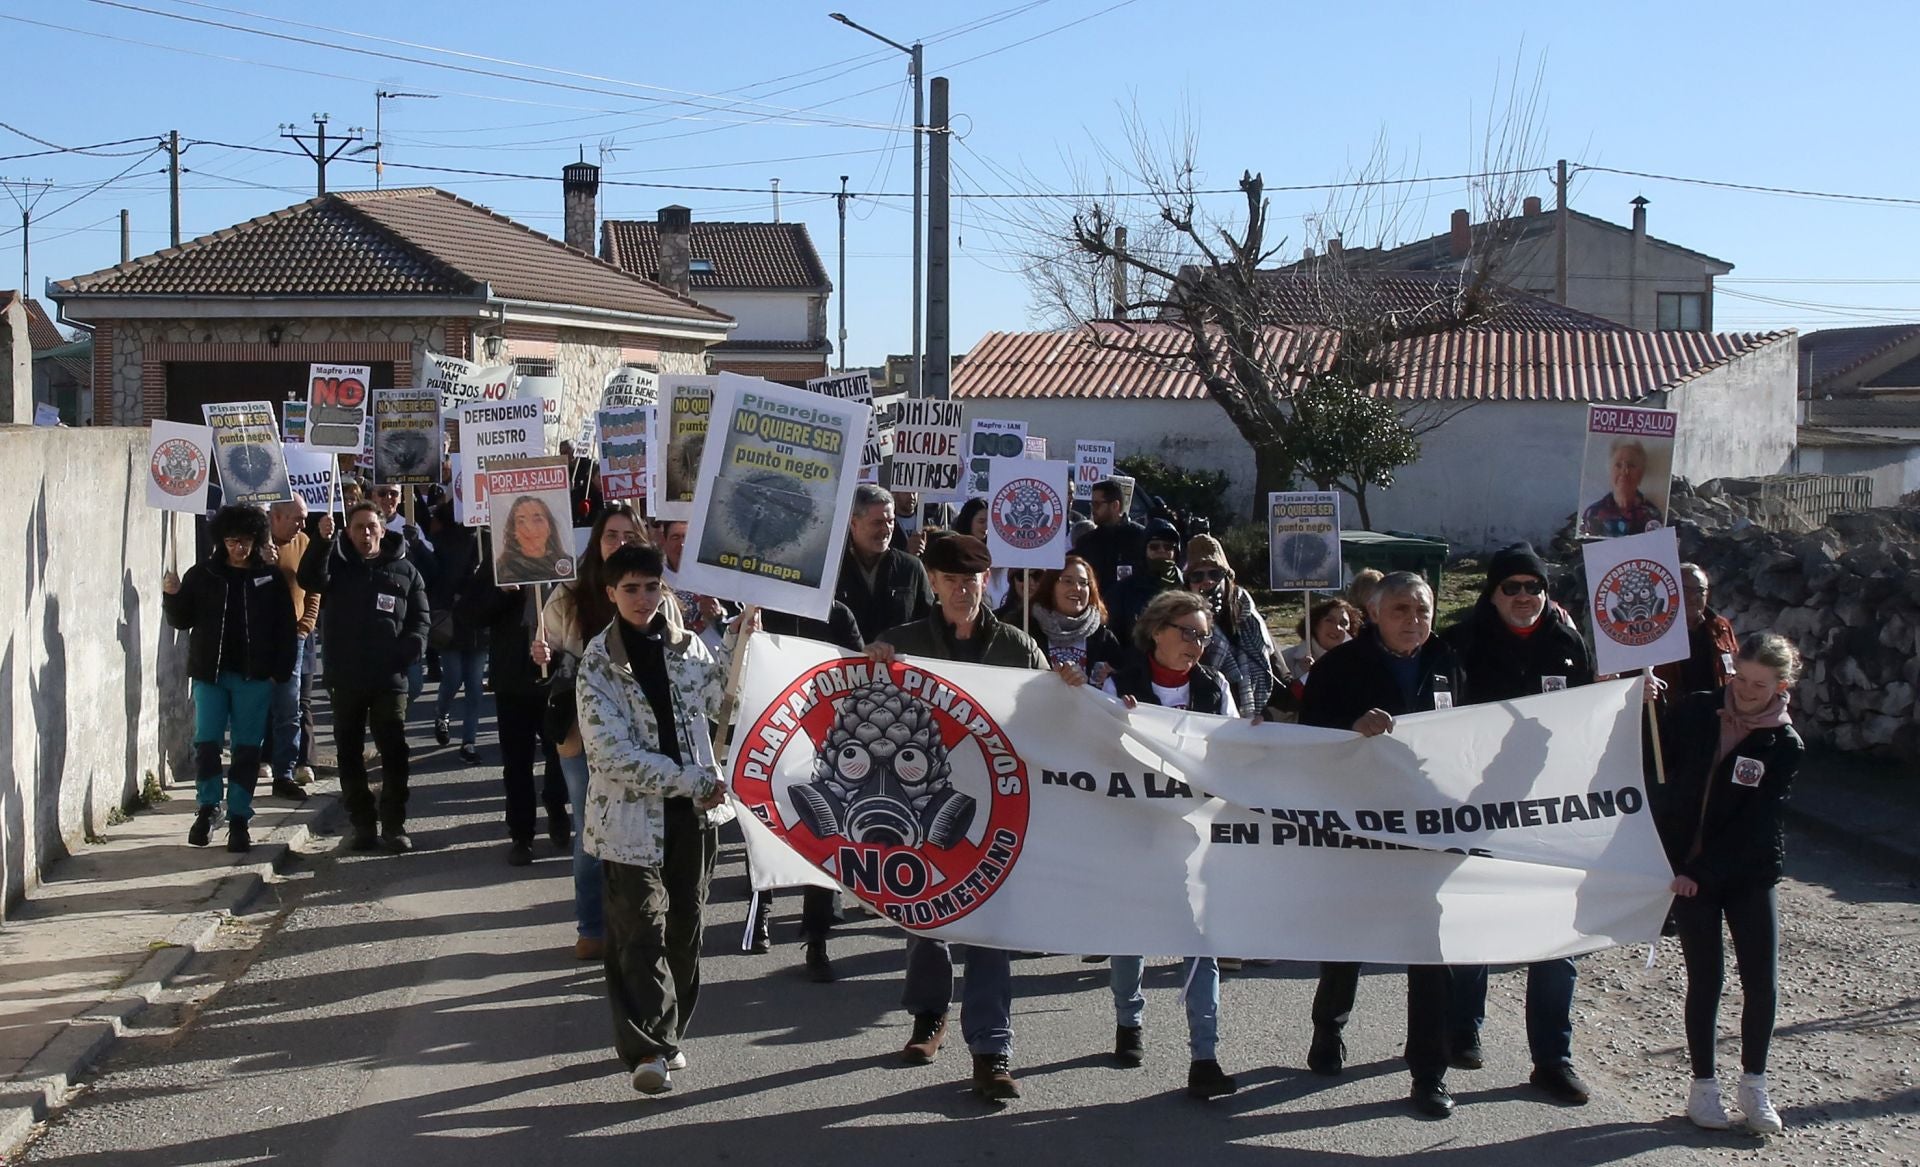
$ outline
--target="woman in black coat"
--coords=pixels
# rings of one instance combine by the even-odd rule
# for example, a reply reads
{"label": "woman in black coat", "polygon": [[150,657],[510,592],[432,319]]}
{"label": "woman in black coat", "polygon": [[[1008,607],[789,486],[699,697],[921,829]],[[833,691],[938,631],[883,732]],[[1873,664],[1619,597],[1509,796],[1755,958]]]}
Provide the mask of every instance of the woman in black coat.
{"label": "woman in black coat", "polygon": [[230,852],[246,852],[251,848],[248,827],[274,685],[292,676],[296,646],[296,620],[290,592],[277,568],[266,563],[260,552],[271,537],[267,515],[254,506],[226,506],[208,524],[214,551],[206,561],[191,566],[183,579],[168,571],[163,580],[163,614],[170,625],[189,633],[188,662],[195,712],[194,740],[198,809],[187,839],[191,846],[207,846],[222,796],[221,753],[230,734],[231,754],[225,782]]}
{"label": "woman in black coat", "polygon": [[1767,1097],[1765,1073],[1776,1008],[1778,918],[1776,889],[1784,863],[1783,805],[1805,749],[1788,715],[1788,694],[1801,669],[1799,655],[1784,637],[1760,632],[1741,640],[1733,678],[1724,690],[1696,693],[1679,701],[1665,721],[1663,739],[1668,781],[1657,802],[1657,822],[1673,870],[1674,914],[1687,970],[1685,1025],[1693,1073],[1687,1115],[1697,1126],[1722,1130],[1730,1125],[1715,1075],[1715,1034],[1724,978],[1722,920],[1732,939],[1743,994],[1742,1065],[1736,1102],[1754,1133],[1778,1133],[1782,1121]]}

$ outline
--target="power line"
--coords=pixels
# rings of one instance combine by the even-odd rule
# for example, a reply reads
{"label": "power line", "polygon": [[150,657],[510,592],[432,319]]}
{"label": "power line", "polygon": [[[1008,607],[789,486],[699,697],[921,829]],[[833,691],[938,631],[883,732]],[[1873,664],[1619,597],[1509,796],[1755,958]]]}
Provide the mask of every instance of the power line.
{"label": "power line", "polygon": [[1648,179],[1759,193],[1840,201],[1909,206],[1920,206],[1920,198],[1828,192],[1671,175],[1609,167],[1578,164],[1577,169]]}
{"label": "power line", "polygon": [[123,151],[111,153],[101,153],[104,147],[125,145],[137,142],[152,141],[155,136],[151,135],[77,147],[64,147],[5,122],[0,122],[0,128],[49,148],[41,151],[1,156],[0,161],[7,161],[61,154],[78,154],[103,157],[131,157],[140,151]]}

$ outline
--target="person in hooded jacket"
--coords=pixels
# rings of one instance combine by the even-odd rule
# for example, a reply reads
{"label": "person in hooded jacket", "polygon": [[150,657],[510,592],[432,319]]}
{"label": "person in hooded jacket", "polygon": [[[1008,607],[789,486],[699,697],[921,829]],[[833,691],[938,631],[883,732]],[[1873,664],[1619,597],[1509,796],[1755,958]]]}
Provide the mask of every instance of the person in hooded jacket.
{"label": "person in hooded jacket", "polygon": [[[383,844],[397,853],[413,849],[405,828],[410,759],[404,731],[409,669],[424,656],[430,618],[425,578],[409,559],[403,534],[387,531],[374,504],[362,503],[348,509],[344,536],[314,544],[303,558],[297,579],[303,589],[322,594],[321,629],[327,652],[325,679],[330,693],[342,794],[352,823],[351,847],[370,851]],[[369,726],[381,758],[382,782],[377,808],[365,768],[364,743]]]}
{"label": "person in hooded jacket", "polygon": [[261,549],[271,537],[266,513],[253,506],[223,506],[209,523],[209,537],[216,550],[203,562],[191,566],[183,580],[170,570],[163,579],[163,614],[170,625],[189,633],[188,663],[195,714],[194,737],[197,811],[187,839],[191,846],[207,846],[221,804],[221,747],[230,734],[232,749],[225,782],[229,852],[248,852],[252,798],[259,776],[261,750],[275,683],[285,683],[294,673],[297,624],[291,594],[277,569],[263,560]]}
{"label": "person in hooded jacket", "polygon": [[1741,1062],[1737,1101],[1749,1130],[1758,1134],[1778,1133],[1783,1123],[1768,1097],[1766,1070],[1776,1011],[1778,964],[1778,905],[1775,891],[1784,869],[1783,807],[1805,751],[1789,715],[1789,693],[1802,668],[1798,652],[1783,636],[1753,632],[1738,643],[1733,676],[1724,690],[1700,691],[1678,700],[1663,723],[1662,735],[1668,779],[1652,801],[1662,842],[1675,872],[1673,913],[1687,970],[1685,1028],[1693,1075],[1687,1109],[1691,1122],[1706,1129],[1726,1129],[1730,1124],[1719,1090],[1715,1064],[1717,1016],[1724,983],[1723,927],[1732,940],[1742,989]]}
{"label": "person in hooded jacket", "polygon": [[[1547,600],[1548,568],[1529,543],[1519,542],[1493,555],[1481,596],[1469,615],[1443,635],[1461,662],[1473,703],[1492,703],[1592,684],[1594,677],[1585,642],[1565,612]],[[1525,997],[1526,1030],[1533,1067],[1530,1083],[1565,1105],[1583,1105],[1591,1092],[1571,1065],[1572,1003],[1577,971],[1571,957],[1528,964]],[[1489,969],[1483,966],[1451,966],[1450,1063],[1455,1069],[1480,1069],[1484,1061],[1479,1037],[1485,1014]]]}
{"label": "person in hooded jacket", "polygon": [[[1123,643],[1132,643],[1132,624],[1156,595],[1166,591],[1184,589],[1186,583],[1177,558],[1182,548],[1178,530],[1166,519],[1152,519],[1146,527],[1143,557],[1112,589],[1108,589],[1104,576],[1099,576],[1102,593],[1107,597],[1112,629]],[[1227,678],[1231,684],[1241,677],[1236,664]],[[1098,576],[1098,561],[1082,552],[1095,565]]]}
{"label": "person in hooded jacket", "polygon": [[435,740],[444,747],[452,740],[450,716],[457,704],[461,714],[460,758],[469,765],[478,764],[477,736],[489,650],[487,627],[459,621],[455,609],[455,597],[479,572],[481,557],[480,541],[475,529],[455,522],[452,503],[440,503],[431,514],[434,569],[428,583],[429,603],[435,613],[444,613],[445,620],[436,615],[433,642],[439,653],[442,672],[435,706]]}

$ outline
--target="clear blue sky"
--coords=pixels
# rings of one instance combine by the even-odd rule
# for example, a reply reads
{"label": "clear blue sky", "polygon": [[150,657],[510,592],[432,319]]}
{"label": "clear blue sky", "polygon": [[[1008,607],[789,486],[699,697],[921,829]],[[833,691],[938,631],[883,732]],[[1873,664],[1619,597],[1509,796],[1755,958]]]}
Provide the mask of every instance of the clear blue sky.
{"label": "clear blue sky", "polygon": [[[827,19],[832,6],[897,40],[928,38],[928,74],[952,76],[958,191],[1066,190],[1107,181],[1100,150],[1124,148],[1124,111],[1135,108],[1156,131],[1191,119],[1207,186],[1228,186],[1247,167],[1275,185],[1339,181],[1385,136],[1409,174],[1457,174],[1479,164],[1474,137],[1500,75],[1545,60],[1542,162],[1567,159],[1662,174],[1854,194],[1920,197],[1912,127],[1912,50],[1920,13],[1911,3],[1848,3],[1820,13],[1798,3],[1451,4],[1358,2],[1330,6],[1231,0],[984,0],[939,5],[858,1],[652,5],[342,0],[320,5],[260,0],[125,0],[129,5],[507,75],[481,76],[209,27],[89,0],[0,0],[0,49],[13,95],[0,120],[65,147],[181,132],[184,139],[290,149],[276,127],[327,110],[334,128],[373,124],[376,87],[441,95],[386,103],[387,185],[437,184],[555,235],[561,231],[559,184],[403,170],[400,162],[541,175],[610,143],[606,179],[751,188],[748,193],[606,186],[603,217],[644,217],[675,201],[704,218],[770,218],[769,179],[781,179],[783,218],[805,221],[830,268],[837,236],[833,201],[809,190],[909,191],[905,57]],[[1574,206],[1624,223],[1635,194],[1649,197],[1651,233],[1736,264],[1717,306],[1719,328],[1828,327],[1920,318],[1919,208],[1745,192],[1587,171],[1575,181]],[[33,231],[33,287],[116,261],[118,208],[132,209],[135,255],[166,244],[164,159],[66,154],[0,162],[0,176],[54,180]],[[848,226],[851,363],[870,364],[908,347],[909,202],[901,197],[857,200]],[[953,280],[955,352],[989,330],[1028,327],[1031,299],[1016,270],[1035,204],[959,204]],[[304,199],[314,188],[307,160],[200,144],[185,153],[183,232],[189,238]],[[1402,238],[1438,233],[1467,192],[1456,182],[1430,184],[1407,208]],[[1273,230],[1303,240],[1302,217],[1326,206],[1324,192],[1275,195]],[[0,288],[20,280],[18,209],[0,197]],[[523,62],[505,66],[355,37],[350,32]],[[334,189],[371,185],[370,168],[341,161],[329,171]],[[0,127],[0,156],[43,148]],[[22,18],[125,39],[119,41],[20,23]],[[537,65],[605,79],[536,72]]]}

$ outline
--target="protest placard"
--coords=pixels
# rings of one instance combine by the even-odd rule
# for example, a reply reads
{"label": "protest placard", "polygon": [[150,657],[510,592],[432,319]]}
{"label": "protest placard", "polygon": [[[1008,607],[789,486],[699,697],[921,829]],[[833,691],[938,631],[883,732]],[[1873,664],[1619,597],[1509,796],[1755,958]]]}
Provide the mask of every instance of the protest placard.
{"label": "protest placard", "polygon": [[311,510],[316,512],[332,510],[336,456],[326,451],[318,451],[296,443],[282,449],[287,468],[290,486],[294,494],[303,499]]}
{"label": "protest placard", "polygon": [[1273,589],[1298,591],[1337,590],[1343,585],[1338,492],[1274,492],[1269,495],[1270,585]]}
{"label": "protest placard", "polygon": [[311,448],[337,453],[360,453],[367,449],[365,442],[366,428],[369,418],[370,366],[313,364],[309,366],[309,384],[305,441]]}
{"label": "protest placard", "polygon": [[625,501],[634,503],[643,510],[647,491],[646,477],[648,437],[653,425],[654,406],[628,406],[600,410],[598,426],[600,437],[599,473],[601,497],[608,502]]}
{"label": "protest placard", "polygon": [[1579,495],[1582,506],[1577,535],[1591,537],[1616,537],[1635,534],[1664,527],[1671,482],[1672,451],[1677,429],[1677,414],[1667,410],[1591,405],[1588,414],[1588,424]]}
{"label": "protest placard", "polygon": [[[807,390],[838,399],[863,403],[871,408],[875,405],[870,375],[864,371],[846,372],[809,380],[804,384]],[[870,414],[869,430],[864,441],[858,480],[864,482],[877,482],[883,456],[879,411],[874,408]]]}
{"label": "protest placard", "polygon": [[440,483],[443,450],[439,391],[430,388],[376,390],[373,395],[375,426],[374,451],[374,473],[378,483],[402,485],[435,484]]}
{"label": "protest placard", "polygon": [[515,396],[542,401],[546,450],[557,452],[561,434],[561,417],[564,392],[562,380],[556,376],[520,376],[515,383]]}
{"label": "protest placard", "polygon": [[1074,478],[1074,498],[1081,501],[1091,501],[1091,486],[1112,475],[1115,463],[1116,443],[1112,441],[1077,439],[1075,443]]}
{"label": "protest placard", "polygon": [[1063,567],[1069,546],[1067,534],[1071,511],[1066,493],[1073,469],[1068,462],[996,458],[991,462],[988,507],[987,545],[995,568],[1026,569],[1047,569]]}
{"label": "protest placard", "polygon": [[870,407],[753,379],[722,375],[712,392],[712,416],[720,420],[708,429],[693,514],[675,585],[697,593],[761,605],[815,619],[825,619],[830,613]]}
{"label": "protest placard", "polygon": [[1049,452],[1047,439],[1043,436],[1026,436],[1024,447],[1024,456],[1030,460],[1046,460]]}
{"label": "protest placard", "polygon": [[576,458],[595,459],[598,455],[598,413],[590,411],[582,416],[577,432],[573,440],[573,453]]}
{"label": "protest placard", "polygon": [[291,400],[281,403],[281,432],[283,444],[305,444],[308,416],[308,405],[306,401]]}
{"label": "protest placard", "polygon": [[374,468],[373,452],[374,419],[370,408],[365,411],[362,427],[361,445],[354,458],[354,466],[356,471],[364,475],[371,475]]}
{"label": "protest placard", "polygon": [[205,512],[212,465],[213,433],[211,427],[161,420],[151,422],[148,464],[147,505],[157,509],[198,514]]}
{"label": "protest placard", "polygon": [[443,414],[452,416],[461,404],[471,401],[500,401],[511,397],[514,371],[511,365],[480,366],[475,362],[428,351],[421,373],[419,387],[437,392]]}
{"label": "protest placard", "polygon": [[1132,511],[1132,503],[1134,496],[1136,481],[1133,477],[1116,473],[1109,477],[1121,487],[1123,513],[1130,515]]}
{"label": "protest placard", "polygon": [[233,402],[203,404],[203,415],[213,431],[213,456],[220,480],[223,504],[267,504],[292,498],[273,409],[267,402]]}
{"label": "protest placard", "polygon": [[58,408],[48,402],[35,402],[33,425],[37,427],[57,427],[63,424]]}
{"label": "protest placard", "polygon": [[456,520],[464,525],[483,526],[491,521],[484,472],[499,459],[539,457],[545,453],[545,437],[541,403],[536,400],[520,398],[501,400],[479,400],[461,404],[456,416],[460,455],[455,480]]}
{"label": "protest placard", "polygon": [[895,431],[901,404],[908,399],[904,392],[875,396],[872,403],[874,408],[874,433],[870,436],[868,448],[863,454],[860,481],[878,484],[882,481],[887,461],[893,453]]}
{"label": "protest placard", "polygon": [[962,405],[956,401],[928,399],[904,399],[896,405],[892,451],[886,462],[888,486],[898,492],[918,492],[925,503],[957,501],[962,467]]}
{"label": "protest placard", "polygon": [[1596,673],[1620,673],[1685,659],[1691,653],[1682,592],[1677,534],[1671,527],[1587,543],[1582,550],[1588,593],[1588,613],[1593,630]]}
{"label": "protest placard", "polygon": [[[650,515],[661,521],[693,521],[695,488],[698,482],[714,393],[721,377],[671,374],[661,377],[659,402],[655,409],[647,463]],[[751,387],[766,384],[758,379],[722,374]]]}
{"label": "protest placard", "polygon": [[518,459],[494,459],[485,472],[485,492],[492,502],[490,518],[495,582],[502,585],[562,582],[576,577],[576,564],[569,538],[570,493],[568,460],[557,455]]}
{"label": "protest placard", "polygon": [[962,493],[965,498],[984,497],[988,492],[992,460],[996,458],[1023,458],[1026,454],[1027,422],[982,418],[973,418],[970,423],[966,450],[967,454]]}
{"label": "protest placard", "polygon": [[610,371],[604,379],[600,401],[601,409],[610,409],[654,405],[659,399],[659,375],[656,371],[638,366],[622,365]]}

